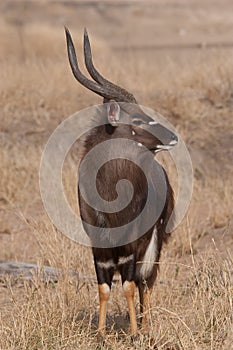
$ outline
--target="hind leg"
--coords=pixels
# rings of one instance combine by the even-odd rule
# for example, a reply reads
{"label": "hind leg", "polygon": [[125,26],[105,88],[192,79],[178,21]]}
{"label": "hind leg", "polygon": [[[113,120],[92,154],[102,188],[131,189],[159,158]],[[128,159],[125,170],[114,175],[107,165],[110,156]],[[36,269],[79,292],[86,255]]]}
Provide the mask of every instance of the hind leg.
{"label": "hind leg", "polygon": [[149,288],[146,283],[140,282],[139,287],[138,285],[139,291],[140,304],[141,322],[141,329],[143,333],[149,333],[150,327],[150,296],[152,291],[152,287]]}
{"label": "hind leg", "polygon": [[137,333],[137,329],[136,312],[134,303],[135,289],[136,287],[134,281],[128,281],[126,280],[123,284],[123,288],[124,292],[127,302],[129,312],[130,320],[130,329],[131,335],[136,335]]}

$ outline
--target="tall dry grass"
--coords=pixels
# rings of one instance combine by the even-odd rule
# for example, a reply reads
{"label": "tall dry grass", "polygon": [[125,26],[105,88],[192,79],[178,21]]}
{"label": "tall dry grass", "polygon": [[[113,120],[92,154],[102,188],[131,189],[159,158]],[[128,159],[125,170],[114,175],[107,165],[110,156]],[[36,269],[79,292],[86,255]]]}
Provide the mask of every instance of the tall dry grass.
{"label": "tall dry grass", "polygon": [[[195,181],[192,201],[187,218],[174,234],[163,252],[160,264],[160,273],[151,298],[151,334],[159,349],[229,349],[233,347],[232,339],[233,274],[231,205],[232,197],[232,155],[231,151],[233,118],[233,63],[217,52],[203,52],[195,64],[191,62],[184,64],[178,60],[159,60],[159,64],[152,66],[128,52],[123,63],[117,62],[117,54],[109,67],[108,52],[102,57],[103,44],[96,42],[95,52],[99,65],[109,78],[126,86],[137,95],[138,100],[164,114],[175,125],[187,144],[193,159]],[[0,238],[2,245],[0,252],[2,259],[20,260],[59,267],[65,270],[76,270],[91,279],[95,274],[90,250],[77,245],[56,231],[43,210],[39,192],[38,175],[41,154],[46,141],[56,125],[77,110],[99,102],[99,98],[88,92],[74,82],[67,63],[63,37],[49,26],[42,30],[32,27],[26,28],[23,33],[24,47],[20,49],[16,31],[2,24],[1,31],[10,35],[15,45],[10,45],[3,34],[0,38],[10,58],[6,60],[1,55],[0,106],[1,114],[0,183]],[[93,280],[77,280],[64,273],[57,284],[44,285],[36,276],[33,283],[16,283],[8,278],[2,281],[1,292],[0,349],[107,349],[149,349],[153,347],[151,339],[141,336],[133,345],[128,334],[128,322],[125,303],[119,282],[114,284],[108,311],[108,335],[105,344],[97,344],[96,333],[98,302],[97,288]],[[77,163],[75,157],[69,156],[65,164],[63,178],[68,199],[76,206],[76,201],[74,189]]]}
{"label": "tall dry grass", "polygon": [[[208,252],[195,253],[189,234],[184,231],[180,248],[182,252],[176,254],[177,245],[173,240],[164,252],[160,266],[161,271],[151,298],[151,334],[159,349],[223,349],[225,344],[231,344],[232,339],[230,333],[232,322],[232,270],[233,264],[231,252],[223,256],[214,245],[208,247]],[[88,346],[92,349],[102,348],[96,341],[98,298],[96,285],[91,281],[81,281],[68,277],[65,272],[57,284],[45,285],[36,279],[31,285],[11,286],[10,281],[6,280],[4,285],[7,291],[2,309],[1,332],[1,349],[84,349]],[[55,232],[51,225],[47,227],[40,224],[36,229],[36,236],[39,241],[41,262],[62,267],[65,271],[72,268],[94,277],[94,270],[90,262],[91,256],[88,250],[78,247]],[[135,348],[146,349],[153,348],[150,340],[142,336],[133,345],[128,334],[128,322],[125,303],[122,294],[120,283],[116,283],[114,287],[109,305],[108,326],[108,334],[104,348],[115,348],[128,349]],[[230,349],[230,345],[225,345],[225,349]],[[190,240],[189,251],[186,247]]]}

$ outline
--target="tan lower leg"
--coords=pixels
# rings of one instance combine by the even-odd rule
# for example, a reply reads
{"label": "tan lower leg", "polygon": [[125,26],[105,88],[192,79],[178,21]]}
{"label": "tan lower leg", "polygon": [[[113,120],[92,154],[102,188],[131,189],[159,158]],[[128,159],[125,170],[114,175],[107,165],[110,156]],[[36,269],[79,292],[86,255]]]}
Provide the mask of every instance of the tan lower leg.
{"label": "tan lower leg", "polygon": [[107,304],[110,294],[110,287],[105,283],[102,284],[98,286],[99,290],[99,294],[100,306],[99,315],[98,330],[99,334],[104,335],[106,330],[106,320]]}
{"label": "tan lower leg", "polygon": [[149,312],[150,308],[150,296],[152,291],[151,287],[150,290],[147,286],[143,286],[139,288],[140,298],[140,310],[142,314],[142,319],[141,324],[142,328],[142,332],[148,333],[149,332],[150,320],[150,316]]}
{"label": "tan lower leg", "polygon": [[131,334],[134,335],[137,333],[137,329],[136,314],[134,302],[135,287],[135,283],[133,281],[129,282],[130,281],[125,281],[123,285],[124,293],[127,300],[128,307],[129,311],[130,321],[130,326]]}

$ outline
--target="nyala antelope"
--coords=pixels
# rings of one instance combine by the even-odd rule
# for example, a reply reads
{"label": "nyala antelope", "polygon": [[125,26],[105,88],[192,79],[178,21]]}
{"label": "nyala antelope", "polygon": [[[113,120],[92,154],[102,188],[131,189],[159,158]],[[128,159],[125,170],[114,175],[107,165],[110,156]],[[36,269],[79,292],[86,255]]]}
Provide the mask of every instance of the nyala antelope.
{"label": "nyala antelope", "polygon": [[[116,271],[120,273],[125,297],[127,301],[129,313],[131,334],[135,335],[138,331],[134,301],[136,286],[139,290],[141,321],[141,328],[143,332],[149,332],[149,302],[151,291],[157,275],[159,258],[162,246],[169,236],[165,231],[166,226],[174,208],[173,192],[165,171],[159,163],[155,160],[154,156],[158,151],[170,149],[177,144],[178,138],[174,133],[155,121],[142,111],[133,95],[122,88],[105,79],[96,69],[93,64],[90,44],[87,31],[84,31],[84,55],[86,68],[92,79],[86,77],[79,68],[73,42],[69,30],[65,28],[69,62],[74,76],[82,85],[102,97],[107,111],[97,117],[103,121],[102,125],[94,126],[85,136],[82,160],[92,148],[104,141],[122,138],[134,141],[135,146],[133,151],[139,161],[144,161],[146,148],[148,153],[153,155],[147,163],[148,174],[144,174],[138,166],[127,159],[117,158],[107,162],[99,169],[96,184],[92,184],[88,186],[96,186],[101,197],[106,201],[112,202],[117,198],[116,185],[120,179],[127,179],[133,185],[134,191],[131,202],[123,209],[116,213],[104,212],[90,206],[81,194],[82,178],[79,173],[78,188],[80,213],[85,231],[91,238],[90,226],[98,227],[101,240],[101,229],[117,227],[122,231],[126,225],[139,215],[145,205],[149,188],[155,198],[159,198],[159,191],[161,186],[166,189],[163,207],[160,214],[151,227],[140,236],[142,225],[136,225],[133,229],[135,239],[124,245],[108,248],[99,248],[93,243],[93,255],[98,284],[100,307],[99,312],[98,331],[100,335],[105,335],[107,303],[109,298],[113,276]],[[146,216],[156,212],[156,200],[146,213]],[[151,165],[156,165],[157,172],[150,173]],[[85,173],[87,177],[92,170],[89,165]],[[125,228],[125,235],[131,235]],[[121,150],[127,155],[128,149]],[[116,147],[122,147],[120,141]],[[105,152],[111,152],[111,146]],[[163,175],[161,182],[161,171]],[[156,177],[160,177],[159,182]]]}

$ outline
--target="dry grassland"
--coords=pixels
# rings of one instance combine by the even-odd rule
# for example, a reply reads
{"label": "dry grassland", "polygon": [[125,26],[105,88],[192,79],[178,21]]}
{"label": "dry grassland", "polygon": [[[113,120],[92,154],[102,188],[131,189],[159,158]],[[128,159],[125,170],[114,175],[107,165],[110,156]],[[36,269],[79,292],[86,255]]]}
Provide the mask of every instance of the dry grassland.
{"label": "dry grassland", "polygon": [[[106,40],[101,40],[101,35],[95,37],[94,27],[91,34],[96,65],[109,79],[131,90],[141,103],[157,110],[173,123],[187,144],[193,161],[194,177],[194,187],[191,205],[184,221],[173,234],[162,255],[160,271],[151,300],[151,333],[158,349],[207,350],[233,349],[233,280],[232,187],[233,93],[233,50],[229,48],[222,49],[154,50],[112,50],[103,27],[101,30]],[[0,18],[0,116],[1,120],[0,127],[0,258],[60,267],[65,271],[75,270],[88,277],[95,276],[91,253],[88,248],[77,245],[56,231],[43,209],[39,191],[38,173],[41,154],[49,135],[60,122],[76,111],[97,103],[101,103],[100,99],[77,84],[71,75],[66,56],[64,36],[62,26],[53,26],[44,20],[40,23],[32,20],[29,24],[23,26],[13,10],[6,9],[7,16]],[[56,284],[44,285],[37,277],[32,284],[17,282],[7,277],[1,281],[0,290],[1,317],[0,322],[0,350],[71,349],[150,349],[154,346],[148,338],[141,337],[133,344],[129,336],[126,304],[122,294],[120,281],[114,284],[108,311],[108,334],[105,344],[98,344],[96,340],[98,300],[96,284],[91,280],[77,280],[64,274]],[[77,161],[74,148],[65,163],[63,177],[66,193],[73,206],[77,207],[75,188]],[[79,28],[84,22],[83,18],[72,30],[76,43],[82,33]],[[144,16],[138,6],[134,11],[134,16]],[[52,5],[46,13],[52,19]],[[97,32],[102,33],[99,26]]]}

